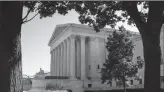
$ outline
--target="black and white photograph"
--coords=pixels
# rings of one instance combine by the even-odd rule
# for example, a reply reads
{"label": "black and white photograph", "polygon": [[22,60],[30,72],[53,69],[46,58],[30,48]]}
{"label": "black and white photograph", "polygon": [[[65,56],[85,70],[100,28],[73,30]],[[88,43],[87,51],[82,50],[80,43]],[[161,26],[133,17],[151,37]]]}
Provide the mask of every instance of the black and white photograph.
{"label": "black and white photograph", "polygon": [[164,92],[164,1],[142,1],[110,0],[100,1],[92,0],[94,1],[79,0],[75,1],[63,0],[53,1],[49,0],[45,1],[39,0],[26,1],[20,0],[22,1],[0,1],[0,92]]}

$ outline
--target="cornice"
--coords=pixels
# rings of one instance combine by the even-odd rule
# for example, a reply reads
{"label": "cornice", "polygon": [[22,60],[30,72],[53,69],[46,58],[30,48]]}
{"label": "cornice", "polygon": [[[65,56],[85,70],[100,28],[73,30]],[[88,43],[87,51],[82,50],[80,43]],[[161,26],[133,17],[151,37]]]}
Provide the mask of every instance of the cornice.
{"label": "cornice", "polygon": [[[63,24],[57,25],[49,41],[48,45],[50,46],[52,42],[53,43],[55,38],[56,39],[59,37],[61,37],[59,36],[69,28],[71,27],[74,28],[78,28],[85,29],[94,30],[94,28],[90,27],[87,25],[80,24],[70,23],[66,23],[68,24]],[[108,33],[108,32],[112,32],[108,30],[112,30],[114,29],[104,28],[102,29],[100,29],[103,33],[104,31]],[[61,29],[62,30],[64,31],[57,31],[60,30],[61,27],[62,28],[64,29]],[[101,34],[101,33],[102,32],[98,33]],[[64,28],[62,27],[66,27]]]}
{"label": "cornice", "polygon": [[[48,45],[50,46],[51,44],[52,43],[64,33],[69,27],[70,26],[63,25],[65,26],[57,25],[49,41]],[[59,29],[58,31],[58,28],[62,28],[63,26],[63,29]],[[59,30],[60,30],[60,31],[59,32]]]}
{"label": "cornice", "polygon": [[[87,25],[80,24],[70,23],[66,23],[68,24],[63,24],[57,25],[49,41],[48,45],[50,46],[52,42],[53,43],[55,40],[59,39],[57,38],[59,37],[69,28],[76,28],[87,29],[93,31],[94,31],[94,28],[90,27]],[[113,29],[114,31],[115,29],[108,28],[104,28],[99,30],[101,31],[96,34],[99,35],[107,35],[108,33],[112,33]],[[134,32],[130,31],[130,34],[131,32],[133,36],[132,39],[135,39],[133,40],[137,41],[141,40],[141,38],[138,32]],[[64,30],[62,31],[59,31],[61,27],[61,30]],[[64,27],[66,28],[63,28]]]}
{"label": "cornice", "polygon": [[[88,25],[79,24],[71,23],[71,25],[74,29],[75,28],[88,29],[92,31],[95,31],[93,27],[89,27]],[[99,30],[101,31],[96,33],[107,32],[111,32],[116,29],[108,28],[104,28]]]}

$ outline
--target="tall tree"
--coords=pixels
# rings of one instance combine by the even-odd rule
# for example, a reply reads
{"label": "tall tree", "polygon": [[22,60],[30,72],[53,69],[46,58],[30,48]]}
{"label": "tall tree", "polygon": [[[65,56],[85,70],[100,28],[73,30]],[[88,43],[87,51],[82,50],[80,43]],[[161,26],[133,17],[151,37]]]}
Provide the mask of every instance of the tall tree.
{"label": "tall tree", "polygon": [[[12,1],[8,2],[4,1],[1,1],[0,4],[0,62],[1,60],[0,69],[0,74],[1,72],[0,81],[0,92],[23,92],[22,83],[22,63],[21,44],[21,25],[24,23],[28,22],[33,19],[36,15],[40,14],[41,17],[51,16],[49,12],[53,13],[53,14],[57,11],[59,12],[57,13],[63,14],[63,15],[67,13],[66,9],[62,8],[64,4],[61,4],[64,2],[51,2],[51,5],[54,6],[53,8],[49,7],[49,2],[29,1]],[[22,19],[22,13],[23,7],[29,8],[28,9],[27,14]],[[28,15],[32,12],[37,12],[35,16],[29,19],[28,20]]]}
{"label": "tall tree", "polygon": [[106,48],[108,52],[108,55],[106,60],[104,64],[103,63],[103,68],[101,70],[101,78],[103,83],[107,81],[107,83],[111,83],[113,79],[114,79],[121,82],[122,85],[123,83],[124,92],[126,92],[126,83],[127,79],[128,79],[132,77],[136,77],[137,72],[138,74],[138,69],[142,68],[143,64],[143,62],[138,55],[137,62],[131,61],[133,60],[133,56],[134,44],[132,40],[131,39],[131,33],[128,32],[123,29],[119,29],[122,31],[113,31],[113,33],[109,35],[107,39]]}
{"label": "tall tree", "polygon": [[22,12],[22,4],[19,2],[0,2],[0,62],[1,60],[0,69],[0,74],[1,72],[0,81],[0,91],[3,92],[22,92],[22,70],[21,53],[21,44],[20,40],[21,34],[20,35],[21,30]]}

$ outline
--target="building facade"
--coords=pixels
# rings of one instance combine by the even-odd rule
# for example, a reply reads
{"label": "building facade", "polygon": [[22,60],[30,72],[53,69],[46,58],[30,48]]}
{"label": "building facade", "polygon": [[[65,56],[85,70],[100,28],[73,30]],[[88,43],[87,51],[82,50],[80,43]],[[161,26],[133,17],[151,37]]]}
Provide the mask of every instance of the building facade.
{"label": "building facade", "polygon": [[[112,29],[103,28],[100,32],[95,32],[93,28],[89,27],[86,25],[67,23],[69,24],[57,25],[48,44],[50,46],[51,60],[51,68],[50,75],[52,76],[63,77],[67,77],[67,79],[54,79],[54,82],[58,83],[64,87],[62,88],[74,90],[72,91],[75,92],[82,92],[85,90],[106,90],[122,88],[123,87],[118,87],[117,82],[113,80],[112,84],[102,84],[101,81],[100,71],[105,60],[107,56],[107,52],[105,46],[105,44],[107,40],[107,36],[112,33]],[[132,32],[133,37],[132,38],[133,41],[135,45],[134,55],[133,57],[133,61],[135,61],[137,56],[141,56],[143,59],[143,49],[142,42],[141,38],[138,33]],[[143,87],[144,81],[144,66],[143,68],[139,70],[138,77],[139,75],[139,80],[138,80],[134,78],[130,79],[127,83],[131,88],[135,87]],[[161,63],[161,76],[164,76],[164,63]],[[161,37],[161,47],[163,47],[163,34]],[[163,48],[161,48],[163,53]],[[162,55],[163,58],[163,54]]]}

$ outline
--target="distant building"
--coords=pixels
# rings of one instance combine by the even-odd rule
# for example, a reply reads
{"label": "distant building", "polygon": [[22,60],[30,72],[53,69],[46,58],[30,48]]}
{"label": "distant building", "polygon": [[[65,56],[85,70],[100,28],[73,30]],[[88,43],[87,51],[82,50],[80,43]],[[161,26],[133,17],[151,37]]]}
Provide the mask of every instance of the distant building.
{"label": "distant building", "polygon": [[51,74],[49,72],[45,73],[44,70],[43,71],[41,67],[39,72],[38,72],[34,75],[34,79],[44,79],[46,77],[44,76],[49,76]]}

